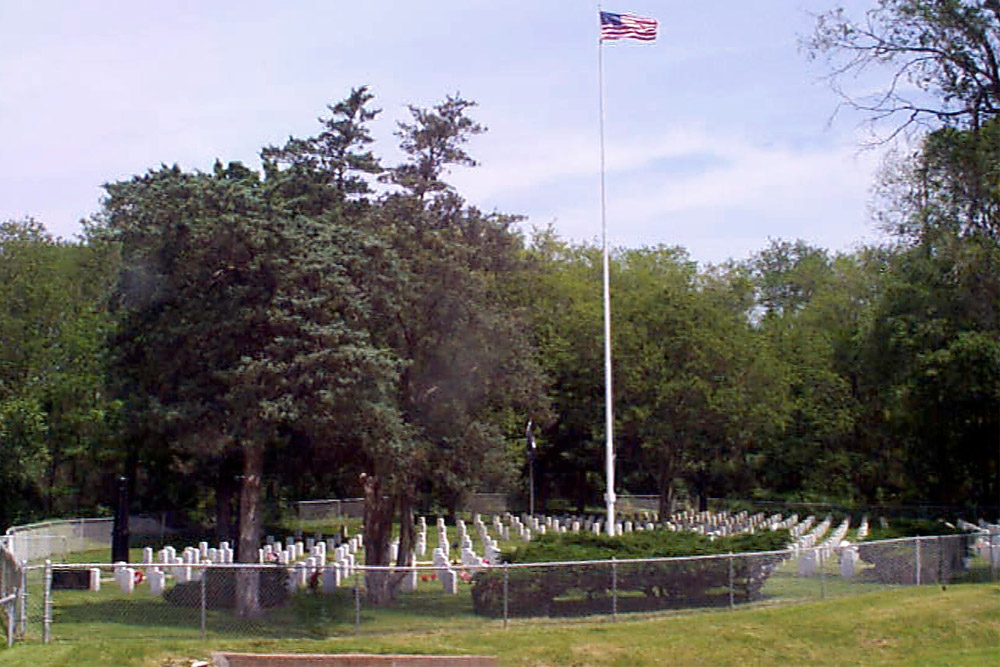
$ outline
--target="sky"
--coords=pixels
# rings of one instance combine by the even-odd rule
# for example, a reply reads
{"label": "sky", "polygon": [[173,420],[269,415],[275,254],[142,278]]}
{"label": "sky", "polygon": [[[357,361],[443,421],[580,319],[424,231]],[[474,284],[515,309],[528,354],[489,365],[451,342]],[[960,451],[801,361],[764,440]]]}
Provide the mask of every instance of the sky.
{"label": "sky", "polygon": [[[837,252],[880,239],[869,212],[870,191],[883,154],[863,147],[868,137],[859,116],[837,111],[839,99],[824,79],[825,67],[808,61],[799,44],[812,30],[815,14],[830,9],[838,0],[604,0],[603,10],[654,17],[660,24],[656,43],[614,41],[598,47],[597,3],[587,0],[211,0],[0,0],[0,219],[36,218],[54,234],[69,238],[80,232],[80,220],[99,211],[104,184],[126,179],[163,164],[208,171],[216,159],[258,166],[260,148],[319,132],[318,117],[357,86],[369,85],[382,112],[372,127],[376,151],[390,164],[399,159],[392,130],[408,117],[407,104],[428,108],[455,93],[479,103],[472,116],[490,129],[467,146],[480,166],[453,170],[449,178],[470,203],[484,210],[525,215],[524,230],[552,225],[561,236],[572,241],[600,241],[600,94],[598,65],[603,51],[608,239],[615,246],[681,245],[701,264],[744,259],[776,239],[800,239]],[[875,1],[852,0],[839,3],[858,16]]]}

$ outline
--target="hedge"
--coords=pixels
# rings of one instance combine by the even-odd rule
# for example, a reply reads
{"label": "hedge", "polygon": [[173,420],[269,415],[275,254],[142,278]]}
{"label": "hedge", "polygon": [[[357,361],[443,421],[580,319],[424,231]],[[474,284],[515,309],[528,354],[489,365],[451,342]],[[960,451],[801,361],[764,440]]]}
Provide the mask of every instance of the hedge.
{"label": "hedge", "polygon": [[[644,531],[615,538],[584,534],[544,536],[506,556],[508,563],[537,563],[618,559],[613,568],[610,563],[579,564],[544,568],[508,568],[508,614],[515,616],[546,615],[576,615],[611,611],[610,596],[614,587],[624,610],[727,604],[729,599],[730,561],[724,558],[713,558],[652,562],[627,562],[638,559],[682,557],[783,550],[791,540],[787,531],[766,532],[712,540],[699,534],[661,531]],[[770,554],[732,560],[733,599],[740,602],[760,599],[762,587],[773,569],[787,555]],[[477,573],[472,591],[474,611],[479,615],[498,616],[503,614],[503,572],[497,569]]]}

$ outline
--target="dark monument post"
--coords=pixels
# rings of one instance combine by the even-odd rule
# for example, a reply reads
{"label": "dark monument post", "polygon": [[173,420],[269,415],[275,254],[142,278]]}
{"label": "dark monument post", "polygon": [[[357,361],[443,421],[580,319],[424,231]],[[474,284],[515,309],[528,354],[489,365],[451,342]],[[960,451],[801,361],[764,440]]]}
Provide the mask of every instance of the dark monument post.
{"label": "dark monument post", "polygon": [[118,479],[118,501],[114,521],[112,535],[112,562],[129,562],[129,513],[128,478],[123,476]]}
{"label": "dark monument post", "polygon": [[234,550],[234,562],[240,563],[241,550],[240,547],[242,532],[243,510],[243,489],[244,475],[240,474],[235,476],[238,488],[236,506],[235,537],[233,538]]}

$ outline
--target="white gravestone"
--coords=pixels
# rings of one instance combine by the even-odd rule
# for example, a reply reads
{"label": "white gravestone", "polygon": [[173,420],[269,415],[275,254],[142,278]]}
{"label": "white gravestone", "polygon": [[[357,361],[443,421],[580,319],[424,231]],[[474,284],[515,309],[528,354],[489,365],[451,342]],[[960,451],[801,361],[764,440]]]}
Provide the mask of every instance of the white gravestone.
{"label": "white gravestone", "polygon": [[160,595],[164,592],[166,578],[164,572],[159,568],[152,568],[148,576],[148,579],[151,591],[153,595]]}

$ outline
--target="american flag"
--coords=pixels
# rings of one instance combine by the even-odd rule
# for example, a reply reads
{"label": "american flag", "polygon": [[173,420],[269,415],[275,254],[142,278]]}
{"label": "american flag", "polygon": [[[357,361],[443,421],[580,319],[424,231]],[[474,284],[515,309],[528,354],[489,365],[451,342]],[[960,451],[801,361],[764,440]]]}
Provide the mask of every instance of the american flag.
{"label": "american flag", "polygon": [[601,23],[601,41],[606,41],[630,38],[642,41],[654,41],[656,37],[657,23],[656,19],[627,14],[620,14],[602,11],[600,15]]}

